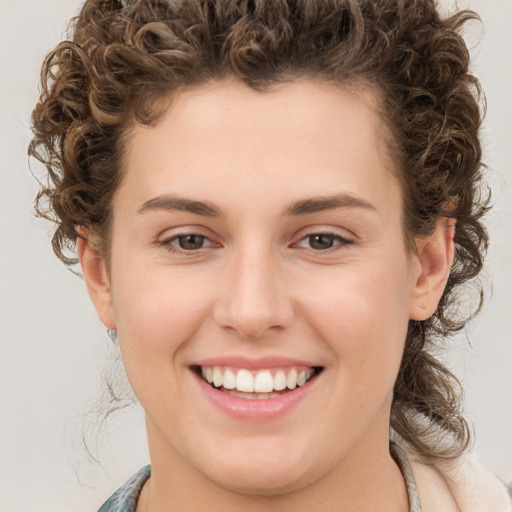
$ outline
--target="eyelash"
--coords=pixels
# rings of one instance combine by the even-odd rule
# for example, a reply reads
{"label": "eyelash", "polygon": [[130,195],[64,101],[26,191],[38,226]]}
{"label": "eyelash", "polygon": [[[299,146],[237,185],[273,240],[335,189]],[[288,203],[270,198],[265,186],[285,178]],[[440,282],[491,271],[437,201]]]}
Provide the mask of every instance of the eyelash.
{"label": "eyelash", "polygon": [[[311,247],[304,248],[317,253],[328,253],[350,245],[354,243],[353,241],[338,234],[329,232],[315,232],[302,236],[299,241],[292,244],[292,247],[297,246],[302,242],[309,240],[310,244],[313,237],[328,237],[332,243],[329,247],[322,249],[315,249]],[[191,233],[186,233],[178,234],[170,238],[158,242],[159,245],[165,247],[167,251],[174,253],[188,255],[193,255],[198,254],[198,252],[209,247],[202,246],[196,249],[186,249],[174,246],[173,243],[185,238],[188,237],[197,237],[202,239],[202,243],[209,241],[211,246],[215,245],[207,236],[197,233],[189,232]]]}
{"label": "eyelash", "polygon": [[[207,236],[197,233],[189,232],[191,233],[181,233],[157,243],[161,246],[165,247],[169,252],[183,254],[188,255],[192,255],[196,254],[206,247],[201,247],[197,249],[186,249],[178,247],[173,246],[173,242],[175,242],[188,237],[196,237],[201,238],[203,242],[206,241],[211,241]],[[213,243],[210,245],[214,245]]]}
{"label": "eyelash", "polygon": [[314,249],[311,247],[306,248],[316,253],[325,253],[337,250],[344,247],[348,246],[354,243],[353,241],[338,234],[330,232],[325,232],[321,231],[319,232],[310,233],[304,236],[297,242],[293,245],[297,245],[301,242],[308,240],[309,238],[310,244],[312,237],[327,237],[331,239],[332,243],[330,247],[323,249]]}

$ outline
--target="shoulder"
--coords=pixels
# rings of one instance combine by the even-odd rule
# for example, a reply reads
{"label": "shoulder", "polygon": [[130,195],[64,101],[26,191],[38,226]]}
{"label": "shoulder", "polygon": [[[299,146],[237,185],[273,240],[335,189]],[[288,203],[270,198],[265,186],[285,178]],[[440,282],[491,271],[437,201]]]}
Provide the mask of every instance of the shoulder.
{"label": "shoulder", "polygon": [[476,455],[472,454],[466,454],[452,461],[440,464],[435,467],[420,462],[414,454],[409,453],[412,470],[414,475],[423,512],[437,512],[441,510],[447,512],[512,512],[512,502],[505,486],[494,474],[484,467]]}

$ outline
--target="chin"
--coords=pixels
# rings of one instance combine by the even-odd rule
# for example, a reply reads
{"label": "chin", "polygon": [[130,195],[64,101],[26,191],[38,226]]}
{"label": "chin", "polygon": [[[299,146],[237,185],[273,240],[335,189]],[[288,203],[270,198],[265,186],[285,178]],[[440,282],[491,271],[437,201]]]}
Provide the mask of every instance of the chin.
{"label": "chin", "polygon": [[308,468],[303,464],[298,464],[288,460],[283,465],[270,458],[268,462],[263,463],[260,461],[249,465],[245,459],[236,464],[217,465],[210,474],[210,478],[214,483],[227,490],[245,495],[264,496],[274,496],[287,494],[310,484],[313,480],[314,468]]}
{"label": "chin", "polygon": [[289,473],[285,474],[282,472],[277,473],[273,471],[267,472],[261,470],[248,472],[245,468],[245,475],[238,472],[230,478],[223,477],[214,483],[232,492],[249,496],[277,496],[287,494],[296,490],[304,486],[297,478]]}

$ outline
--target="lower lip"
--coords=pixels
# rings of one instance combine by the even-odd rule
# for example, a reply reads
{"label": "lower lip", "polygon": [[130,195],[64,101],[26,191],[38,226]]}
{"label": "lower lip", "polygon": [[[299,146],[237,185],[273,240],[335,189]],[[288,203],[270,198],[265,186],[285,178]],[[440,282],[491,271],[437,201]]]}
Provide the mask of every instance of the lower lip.
{"label": "lower lip", "polygon": [[277,397],[266,399],[246,399],[230,395],[214,388],[203,380],[193,371],[195,378],[204,394],[211,403],[225,413],[238,419],[253,421],[264,421],[273,420],[285,415],[300,403],[306,396],[317,380],[318,374],[305,384]]}

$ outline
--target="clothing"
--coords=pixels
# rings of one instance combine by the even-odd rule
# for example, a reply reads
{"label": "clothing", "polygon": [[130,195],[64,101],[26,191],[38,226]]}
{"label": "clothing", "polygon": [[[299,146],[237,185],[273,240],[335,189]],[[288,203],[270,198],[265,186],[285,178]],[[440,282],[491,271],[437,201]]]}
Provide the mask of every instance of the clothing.
{"label": "clothing", "polygon": [[151,472],[151,466],[148,465],[143,468],[131,478],[108,499],[101,507],[98,512],[135,512],[139,496],[145,483],[149,479]]}
{"label": "clothing", "polygon": [[409,512],[422,512],[420,504],[419,496],[414,475],[407,454],[398,444],[391,442],[390,445],[390,452],[392,457],[398,466],[404,479],[406,485],[409,501]]}
{"label": "clothing", "polygon": [[[397,444],[390,443],[390,452],[401,471],[405,481],[410,505],[409,512],[512,512],[512,505],[506,489],[496,477],[481,465],[473,455],[462,456],[454,462],[440,464],[437,469],[418,462],[410,452]],[[149,465],[143,468],[114,493],[102,506],[98,512],[135,512],[138,499],[144,485],[152,473]]]}
{"label": "clothing", "polygon": [[448,463],[441,463],[434,467],[421,463],[416,456],[409,451],[408,455],[410,466],[415,477],[422,512],[512,512],[512,500],[504,484],[486,468],[482,464],[474,454],[466,454]]}

